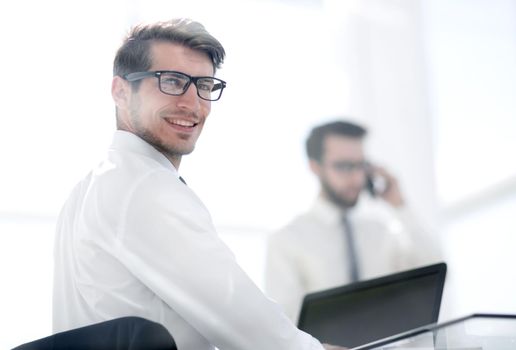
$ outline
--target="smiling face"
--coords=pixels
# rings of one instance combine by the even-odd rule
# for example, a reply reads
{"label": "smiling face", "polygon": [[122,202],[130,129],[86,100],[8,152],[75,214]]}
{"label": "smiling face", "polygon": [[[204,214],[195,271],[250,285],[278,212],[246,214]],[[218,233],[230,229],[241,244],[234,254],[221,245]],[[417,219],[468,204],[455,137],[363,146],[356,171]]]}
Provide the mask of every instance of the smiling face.
{"label": "smiling face", "polygon": [[[112,86],[112,94],[117,106],[118,116],[118,128],[133,133],[148,142],[165,155],[177,169],[180,163],[182,155],[188,154],[192,152],[211,108],[211,102],[198,97],[195,84],[191,84],[182,96],[173,96],[165,94],[160,91],[158,77],[147,77],[142,80],[138,89],[134,89],[130,83],[119,76],[114,76]],[[157,42],[152,44],[152,64],[149,71],[169,70],[182,72],[192,76],[213,76],[214,72],[212,63],[209,57],[203,53],[178,44],[166,42]]]}

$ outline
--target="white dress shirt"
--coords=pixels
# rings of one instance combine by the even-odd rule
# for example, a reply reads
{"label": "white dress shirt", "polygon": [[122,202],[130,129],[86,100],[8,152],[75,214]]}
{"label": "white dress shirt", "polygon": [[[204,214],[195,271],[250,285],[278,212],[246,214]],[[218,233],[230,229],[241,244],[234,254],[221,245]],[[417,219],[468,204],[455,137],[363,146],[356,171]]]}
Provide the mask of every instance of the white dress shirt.
{"label": "white dress shirt", "polygon": [[[283,306],[286,313],[293,321],[297,322],[303,297],[308,293],[344,285],[350,282],[350,269],[342,221],[343,211],[319,195],[310,211],[296,218],[283,228],[269,237],[267,248],[266,271],[265,281],[267,294]],[[440,254],[435,241],[419,227],[412,214],[406,209],[392,210],[390,219],[387,211],[376,211],[380,215],[352,210],[347,214],[353,227],[355,249],[358,265],[360,280],[368,279],[439,261]]]}
{"label": "white dress shirt", "polygon": [[65,204],[58,221],[55,248],[53,323],[54,331],[58,332],[122,316],[139,316],[161,323],[170,331],[180,350],[200,350],[218,348],[222,350],[271,349],[324,349],[318,341],[295,327],[277,304],[266,298],[237,264],[232,253],[217,236],[208,211],[192,190],[181,182],[176,170],[166,157],[140,138],[128,132],[116,131],[106,159],[78,184]]}

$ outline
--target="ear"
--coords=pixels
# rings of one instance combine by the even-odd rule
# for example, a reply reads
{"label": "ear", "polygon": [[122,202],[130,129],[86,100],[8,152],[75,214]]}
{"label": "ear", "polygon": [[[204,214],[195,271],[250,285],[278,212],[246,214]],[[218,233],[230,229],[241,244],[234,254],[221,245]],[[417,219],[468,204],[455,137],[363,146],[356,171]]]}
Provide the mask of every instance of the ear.
{"label": "ear", "polygon": [[318,177],[321,175],[321,166],[319,162],[315,160],[311,159],[310,158],[309,165],[312,172],[313,173]]}
{"label": "ear", "polygon": [[114,101],[117,108],[122,109],[127,109],[128,103],[129,103],[130,89],[131,89],[130,84],[126,80],[119,76],[114,76],[112,82],[111,92]]}

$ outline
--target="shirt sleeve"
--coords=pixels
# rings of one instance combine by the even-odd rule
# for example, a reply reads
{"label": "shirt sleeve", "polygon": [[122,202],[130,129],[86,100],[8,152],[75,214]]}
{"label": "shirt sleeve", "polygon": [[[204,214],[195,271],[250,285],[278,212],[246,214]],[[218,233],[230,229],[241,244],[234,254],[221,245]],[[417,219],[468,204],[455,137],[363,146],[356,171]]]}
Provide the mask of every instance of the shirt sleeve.
{"label": "shirt sleeve", "polygon": [[297,329],[275,303],[265,297],[259,289],[239,266],[232,253],[217,236],[208,211],[190,189],[183,184],[168,171],[156,171],[147,176],[130,189],[125,203],[121,203],[122,209],[120,225],[117,229],[117,257],[136,277],[215,346],[221,349],[235,350],[260,349],[323,349],[322,345],[313,337]]}
{"label": "shirt sleeve", "polygon": [[435,233],[424,226],[417,218],[410,208],[404,206],[400,208],[393,209],[394,215],[399,224],[399,227],[394,223],[394,231],[400,230],[408,240],[406,247],[407,251],[405,255],[406,259],[405,264],[408,266],[415,266],[433,263],[441,261],[443,258],[440,245],[439,237]]}

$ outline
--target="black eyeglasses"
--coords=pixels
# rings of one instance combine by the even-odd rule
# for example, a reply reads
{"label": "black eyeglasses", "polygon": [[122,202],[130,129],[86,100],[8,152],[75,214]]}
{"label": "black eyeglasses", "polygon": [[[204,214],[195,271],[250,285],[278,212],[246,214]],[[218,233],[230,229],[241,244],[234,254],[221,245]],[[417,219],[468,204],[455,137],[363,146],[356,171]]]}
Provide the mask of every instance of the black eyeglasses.
{"label": "black eyeglasses", "polygon": [[371,168],[370,164],[366,161],[360,161],[356,162],[352,161],[336,161],[331,163],[330,164],[331,167],[338,172],[343,173],[351,173],[355,171],[367,171]]}
{"label": "black eyeglasses", "polygon": [[178,71],[148,71],[146,72],[136,72],[127,74],[122,77],[128,81],[131,82],[143,79],[147,77],[154,77],[158,78],[160,91],[168,95],[179,96],[184,94],[188,89],[192,81],[196,87],[197,95],[202,99],[210,101],[216,101],[220,99],[223,90],[226,86],[226,82],[220,79],[208,76],[202,76],[194,77]]}

